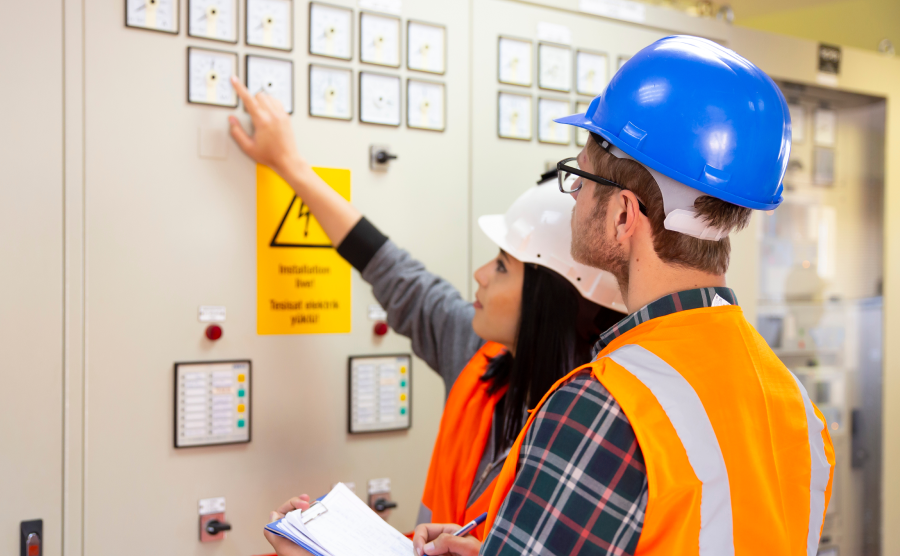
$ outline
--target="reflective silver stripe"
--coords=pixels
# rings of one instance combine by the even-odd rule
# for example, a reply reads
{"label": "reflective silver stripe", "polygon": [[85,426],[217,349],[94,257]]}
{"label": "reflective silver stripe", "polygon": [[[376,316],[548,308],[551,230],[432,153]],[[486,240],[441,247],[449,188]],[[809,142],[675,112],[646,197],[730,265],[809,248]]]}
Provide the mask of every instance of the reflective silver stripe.
{"label": "reflective silver stripe", "polygon": [[796,376],[791,373],[800,391],[805,407],[811,459],[810,478],[810,505],[809,526],[807,540],[807,556],[813,556],[817,554],[820,534],[824,518],[825,508],[825,491],[827,487],[830,475],[830,465],[827,460],[822,433],[824,425],[817,415],[807,392]]}
{"label": "reflective silver stripe", "polygon": [[706,411],[698,395],[688,382],[671,366],[653,353],[638,345],[625,345],[607,356],[633,375],[650,390],[665,412],[674,428],[686,452],[690,464],[701,483],[701,521],[699,535],[699,556],[725,556],[734,555],[733,520],[729,481],[723,455]]}

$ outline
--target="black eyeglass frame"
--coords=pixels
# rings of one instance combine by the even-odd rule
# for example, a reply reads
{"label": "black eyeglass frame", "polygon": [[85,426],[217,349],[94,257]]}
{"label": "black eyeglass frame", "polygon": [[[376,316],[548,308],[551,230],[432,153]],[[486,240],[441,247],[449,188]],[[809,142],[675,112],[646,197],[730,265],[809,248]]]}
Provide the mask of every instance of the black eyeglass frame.
{"label": "black eyeglass frame", "polygon": [[[567,191],[564,184],[566,174],[573,174],[601,185],[611,186],[623,190],[629,190],[624,186],[612,181],[597,175],[589,173],[577,168],[566,166],[569,162],[576,161],[578,157],[570,157],[557,162],[557,174],[560,192],[568,194],[579,191],[582,187],[583,183],[576,188]],[[603,149],[608,151],[609,143],[598,136],[592,134],[595,140]],[[639,199],[637,200],[640,212],[648,217],[646,206]]]}

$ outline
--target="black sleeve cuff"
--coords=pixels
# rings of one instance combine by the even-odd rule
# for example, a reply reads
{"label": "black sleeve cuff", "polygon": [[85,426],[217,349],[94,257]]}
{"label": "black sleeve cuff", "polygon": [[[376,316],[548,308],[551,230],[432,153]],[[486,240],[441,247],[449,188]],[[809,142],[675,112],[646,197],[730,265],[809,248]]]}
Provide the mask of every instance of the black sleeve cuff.
{"label": "black sleeve cuff", "polygon": [[337,252],[355,268],[362,273],[373,257],[389,238],[383,234],[364,217],[352,229],[337,248]]}

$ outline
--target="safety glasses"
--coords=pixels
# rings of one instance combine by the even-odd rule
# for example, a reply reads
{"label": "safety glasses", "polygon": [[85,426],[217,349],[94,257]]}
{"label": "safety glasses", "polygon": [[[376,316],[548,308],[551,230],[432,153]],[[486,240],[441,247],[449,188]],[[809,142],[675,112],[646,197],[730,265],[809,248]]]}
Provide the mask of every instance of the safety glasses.
{"label": "safety glasses", "polygon": [[[569,194],[577,192],[582,188],[584,178],[601,185],[611,186],[623,190],[628,190],[626,187],[597,175],[581,170],[578,166],[577,157],[572,157],[561,160],[557,165],[557,172],[560,192]],[[647,217],[647,210],[645,205],[638,199],[639,211]],[[597,142],[603,148],[608,150],[609,143],[596,136],[595,140],[599,138],[601,142]]]}

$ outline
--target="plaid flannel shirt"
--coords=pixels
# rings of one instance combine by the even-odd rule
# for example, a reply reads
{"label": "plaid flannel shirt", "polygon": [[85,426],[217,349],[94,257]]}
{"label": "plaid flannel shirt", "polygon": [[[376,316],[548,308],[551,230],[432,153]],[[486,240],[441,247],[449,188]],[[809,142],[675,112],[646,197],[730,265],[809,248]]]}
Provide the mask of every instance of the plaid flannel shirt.
{"label": "plaid flannel shirt", "polygon": [[[633,555],[642,530],[648,495],[648,485],[642,452],[629,422],[618,404],[601,383],[585,371],[574,376],[549,397],[536,416],[526,435],[519,457],[515,481],[482,547],[481,555],[541,554],[561,556],[579,554]],[[594,349],[594,357],[617,337],[649,320],[686,310],[738,303],[733,291],[727,288],[704,288],[670,294],[651,303],[625,318],[601,335]]]}

